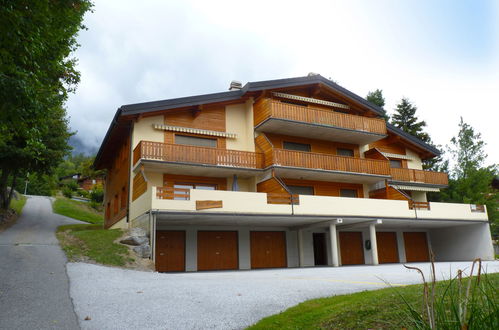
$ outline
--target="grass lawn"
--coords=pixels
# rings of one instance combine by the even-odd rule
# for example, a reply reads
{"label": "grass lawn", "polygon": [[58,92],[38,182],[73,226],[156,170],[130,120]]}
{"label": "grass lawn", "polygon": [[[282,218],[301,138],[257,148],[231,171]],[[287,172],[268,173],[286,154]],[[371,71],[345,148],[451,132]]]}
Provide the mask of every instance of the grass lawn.
{"label": "grass lawn", "polygon": [[[283,312],[263,319],[248,329],[363,329],[412,328],[412,324],[405,323],[408,319],[405,305],[400,294],[419,311],[422,305],[422,285],[412,285],[403,287],[389,288],[372,291],[366,291],[357,293],[310,300],[290,308]],[[496,289],[499,284],[499,273],[487,275]],[[436,284],[442,290],[446,285],[446,281]]]}
{"label": "grass lawn", "polygon": [[134,261],[129,255],[129,249],[125,246],[113,242],[124,233],[119,229],[107,230],[99,224],[90,224],[88,225],[78,224],[66,225],[59,227],[56,234],[60,242],[62,249],[65,251],[69,261],[80,261],[88,259],[101,264],[117,266],[124,266],[128,262]]}
{"label": "grass lawn", "polygon": [[79,220],[94,224],[103,224],[103,215],[99,212],[92,208],[86,203],[77,201],[62,197],[57,197],[53,205],[53,211],[58,214],[73,218]]}
{"label": "grass lawn", "polygon": [[27,198],[24,196],[20,195],[20,197],[17,201],[14,197],[11,201],[10,206],[19,216],[22,212],[22,210],[26,203]]}

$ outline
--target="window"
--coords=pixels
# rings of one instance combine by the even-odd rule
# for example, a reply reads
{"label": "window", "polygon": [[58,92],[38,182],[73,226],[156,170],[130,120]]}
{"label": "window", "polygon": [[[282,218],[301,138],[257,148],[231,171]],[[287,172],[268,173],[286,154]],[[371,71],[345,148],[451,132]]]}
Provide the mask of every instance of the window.
{"label": "window", "polygon": [[208,184],[186,183],[175,183],[174,186],[174,200],[189,200],[190,198],[190,194],[189,189],[213,190],[214,190],[218,189],[216,185]]}
{"label": "window", "polygon": [[205,138],[192,136],[180,135],[175,135],[175,144],[188,145],[205,147],[209,147],[216,148],[217,146],[217,139]]}
{"label": "window", "polygon": [[314,195],[314,188],[311,186],[288,186],[288,187],[292,194],[305,195]]}
{"label": "window", "polygon": [[354,150],[352,149],[341,148],[337,148],[337,155],[344,156],[354,157]]}
{"label": "window", "polygon": [[402,161],[400,160],[396,160],[390,159],[390,167],[395,168],[402,168]]}
{"label": "window", "polygon": [[310,144],[306,144],[291,142],[284,141],[283,144],[283,148],[289,150],[302,151],[306,152],[310,152],[311,151],[311,147]]}
{"label": "window", "polygon": [[353,189],[340,189],[340,196],[343,197],[352,197],[356,198],[357,196],[357,190]]}

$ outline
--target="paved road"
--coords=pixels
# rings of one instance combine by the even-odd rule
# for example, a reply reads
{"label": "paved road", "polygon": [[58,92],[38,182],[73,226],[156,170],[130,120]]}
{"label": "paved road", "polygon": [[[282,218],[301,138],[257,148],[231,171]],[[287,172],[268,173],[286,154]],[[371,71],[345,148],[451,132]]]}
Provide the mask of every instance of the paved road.
{"label": "paved road", "polygon": [[48,197],[30,196],[24,208],[22,215],[14,225],[5,231],[0,233],[0,329],[80,329],[69,294],[69,285],[66,270],[66,258],[59,246],[54,230],[60,225],[81,222],[52,213],[52,207]]}
{"label": "paved road", "polygon": [[[166,274],[128,270],[81,263],[68,263],[68,272],[71,282],[71,294],[82,329],[236,329],[243,328],[256,322],[263,317],[277,313],[307,299],[381,288],[388,286],[385,281],[393,285],[400,285],[418,283],[422,280],[417,273],[406,269],[400,264],[373,266],[351,266],[336,268],[275,269],[256,271],[237,271]],[[441,279],[447,279],[459,269],[469,268],[470,262],[437,263],[437,276]],[[485,262],[484,266],[488,272],[499,272],[499,262]],[[411,265],[422,267],[429,275],[429,263]],[[85,321],[86,315],[92,319]]]}

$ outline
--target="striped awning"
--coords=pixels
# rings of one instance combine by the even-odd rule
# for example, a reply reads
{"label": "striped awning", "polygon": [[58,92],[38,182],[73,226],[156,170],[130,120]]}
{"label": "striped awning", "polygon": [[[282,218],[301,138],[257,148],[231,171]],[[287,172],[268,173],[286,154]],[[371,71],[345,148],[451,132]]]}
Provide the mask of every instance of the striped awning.
{"label": "striped awning", "polygon": [[432,187],[416,186],[402,185],[398,185],[390,184],[390,186],[400,190],[416,191],[433,192],[438,192],[441,190],[438,188]]}
{"label": "striped awning", "polygon": [[414,158],[410,156],[399,154],[395,154],[391,153],[381,152],[385,157],[390,158],[402,159],[409,160],[414,160]]}
{"label": "striped awning", "polygon": [[161,124],[153,124],[153,128],[155,129],[169,131],[181,132],[185,133],[198,134],[212,136],[224,137],[233,139],[237,138],[237,134],[235,133],[224,132],[209,130],[200,129],[184,127],[167,125]]}
{"label": "striped awning", "polygon": [[339,108],[346,109],[351,108],[347,105],[339,103],[327,101],[324,100],[307,97],[300,96],[296,95],[274,92],[273,94],[274,96],[289,99],[301,101],[329,106]]}

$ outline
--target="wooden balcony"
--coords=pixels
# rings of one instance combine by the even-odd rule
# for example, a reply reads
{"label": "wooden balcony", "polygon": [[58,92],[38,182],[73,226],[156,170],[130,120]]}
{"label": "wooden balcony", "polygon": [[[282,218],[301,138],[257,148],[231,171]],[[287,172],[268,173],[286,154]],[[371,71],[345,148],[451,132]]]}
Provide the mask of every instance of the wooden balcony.
{"label": "wooden balcony", "polygon": [[392,168],[390,169],[392,180],[396,181],[417,182],[429,184],[442,185],[448,185],[448,176],[446,173],[440,172],[427,171],[414,169],[396,168]]}
{"label": "wooden balcony", "polygon": [[382,160],[367,159],[333,155],[327,154],[296,151],[281,149],[274,149],[272,153],[272,161],[273,165],[277,166],[298,168],[315,169],[340,172],[348,172],[354,174],[365,174],[379,176],[390,176],[390,171],[389,162]]}
{"label": "wooden balcony", "polygon": [[167,162],[187,164],[192,164],[213,165],[222,167],[226,167],[250,169],[259,169],[263,167],[263,154],[255,152],[250,152],[224,149],[173,144],[145,141],[141,141],[133,151],[133,160],[135,165],[141,159],[157,160]]}
{"label": "wooden balcony", "polygon": [[[285,103],[271,99],[262,99],[255,106],[254,115],[254,119],[257,130],[279,134],[309,137],[314,138],[326,139],[348,143],[361,144],[367,144],[383,138],[387,133],[385,120],[377,118],[372,118],[341,113],[312,106],[302,106]],[[310,126],[314,126],[312,130]]]}

